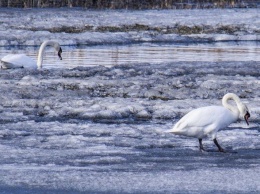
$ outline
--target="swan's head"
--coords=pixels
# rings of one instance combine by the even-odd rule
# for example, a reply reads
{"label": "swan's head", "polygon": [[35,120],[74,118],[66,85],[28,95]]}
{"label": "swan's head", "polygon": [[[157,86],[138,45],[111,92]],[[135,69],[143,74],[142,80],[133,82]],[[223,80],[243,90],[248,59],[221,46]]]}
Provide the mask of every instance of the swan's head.
{"label": "swan's head", "polygon": [[61,55],[62,51],[61,47],[60,46],[58,53],[58,57],[60,58],[61,61],[62,59]]}
{"label": "swan's head", "polygon": [[61,55],[62,51],[62,50],[59,43],[58,42],[54,42],[53,45],[53,46],[58,53],[58,56],[61,61],[62,59]]}
{"label": "swan's head", "polygon": [[241,103],[240,103],[238,107],[238,108],[240,112],[241,116],[243,116],[243,117],[245,120],[248,126],[249,124],[248,120],[250,116],[250,114],[248,108],[245,104]]}

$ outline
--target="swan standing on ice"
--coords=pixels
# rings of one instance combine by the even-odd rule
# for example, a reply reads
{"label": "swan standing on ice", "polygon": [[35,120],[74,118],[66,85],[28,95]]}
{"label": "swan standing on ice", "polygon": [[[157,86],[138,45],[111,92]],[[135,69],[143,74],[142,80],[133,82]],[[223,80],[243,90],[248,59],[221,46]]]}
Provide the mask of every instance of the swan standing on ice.
{"label": "swan standing on ice", "polygon": [[40,69],[42,68],[43,58],[43,53],[46,46],[53,46],[54,48],[58,53],[58,57],[62,60],[61,54],[62,52],[62,50],[59,43],[55,41],[51,40],[46,40],[48,41],[44,41],[41,45],[39,51],[37,63],[32,59],[24,54],[10,54],[6,56],[1,59],[1,68],[5,69],[14,68],[36,68]]}
{"label": "swan standing on ice", "polygon": [[[248,120],[250,116],[247,106],[241,102],[240,98],[236,95],[232,93],[228,93],[223,97],[222,102],[223,106],[209,106],[200,108],[193,110],[181,118],[169,132],[174,134],[181,135],[198,138],[199,142],[200,150],[205,151],[202,144],[202,138],[207,137],[205,136],[211,135],[214,142],[220,152],[225,152],[223,148],[219,144],[216,138],[216,134],[219,130],[224,128],[236,121],[237,121],[240,115],[243,116],[248,126],[249,125]],[[234,100],[237,106],[233,106],[228,103],[228,100]]]}

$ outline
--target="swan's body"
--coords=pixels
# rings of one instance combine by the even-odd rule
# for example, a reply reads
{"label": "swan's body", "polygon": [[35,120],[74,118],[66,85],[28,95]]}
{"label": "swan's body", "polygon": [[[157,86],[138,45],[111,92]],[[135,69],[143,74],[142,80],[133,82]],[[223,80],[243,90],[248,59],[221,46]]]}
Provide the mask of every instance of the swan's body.
{"label": "swan's body", "polygon": [[[201,150],[204,150],[202,143],[202,138],[207,137],[205,136],[211,135],[214,142],[218,146],[219,151],[224,152],[223,148],[219,145],[216,139],[216,135],[217,131],[226,127],[232,123],[238,120],[239,116],[243,115],[248,125],[248,119],[250,116],[248,109],[240,100],[238,96],[232,93],[228,93],[223,97],[222,102],[223,106],[212,106],[204,107],[193,110],[181,118],[169,132],[174,134],[181,135],[198,138],[199,140]],[[228,103],[228,100],[232,100],[231,99],[235,101],[237,106],[235,107]]]}
{"label": "swan's body", "polygon": [[10,54],[6,56],[1,59],[1,68],[5,69],[16,68],[38,68],[38,69],[42,68],[43,59],[43,55],[45,47],[49,45],[54,47],[54,48],[58,53],[60,60],[62,60],[61,56],[62,50],[58,42],[51,40],[47,40],[49,41],[44,41],[41,45],[39,51],[37,62],[32,59],[24,54]]}

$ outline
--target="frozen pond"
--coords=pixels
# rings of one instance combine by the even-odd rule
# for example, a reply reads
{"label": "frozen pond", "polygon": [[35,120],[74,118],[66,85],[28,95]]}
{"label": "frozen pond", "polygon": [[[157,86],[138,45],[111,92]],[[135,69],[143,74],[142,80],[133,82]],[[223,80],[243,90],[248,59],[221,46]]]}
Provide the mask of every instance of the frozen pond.
{"label": "frozen pond", "polygon": [[[168,62],[189,61],[260,61],[260,47],[258,42],[252,42],[233,42],[211,43],[169,44],[144,43],[140,44],[114,45],[79,46],[62,46],[63,51],[62,55],[63,59],[61,62],[58,58],[56,54],[51,47],[46,50],[44,64],[44,68],[71,68],[79,66],[93,66],[97,65],[110,66],[126,64],[145,63],[150,63],[152,64]],[[36,60],[37,57],[38,47],[26,46],[18,46],[16,47],[0,47],[0,58],[11,53],[24,53]]]}
{"label": "frozen pond", "polygon": [[[78,9],[0,9],[0,57],[10,53],[25,53],[35,59],[38,47],[43,40],[56,38],[62,45],[64,58],[61,62],[50,47],[46,51],[45,67],[40,70],[16,69],[0,70],[0,194],[10,193],[14,194],[105,193],[193,193],[201,194],[230,193],[256,194],[260,193],[259,175],[260,171],[260,100],[259,9],[199,10],[189,10],[99,11]],[[165,133],[185,114],[194,108],[211,105],[221,105],[221,98],[228,92],[236,93],[249,108],[250,114],[249,127],[242,119],[218,133],[218,140],[224,149],[238,153],[218,153],[216,147],[210,138],[204,140],[205,148],[214,152],[200,152],[198,148],[198,140]]]}
{"label": "frozen pond", "polygon": [[[0,161],[1,169],[0,184],[2,193],[113,193],[259,193],[260,187],[259,180],[260,164],[259,156],[260,142],[259,118],[260,112],[260,97],[258,62],[175,62],[171,63],[120,65],[109,67],[98,66],[90,67],[79,67],[72,69],[44,69],[40,71],[21,69],[0,71],[1,82],[0,119],[0,146],[1,156]],[[202,153],[198,150],[198,139],[175,136],[164,132],[172,127],[179,118],[193,108],[209,105],[221,105],[220,98],[227,92],[237,93],[248,106],[251,114],[249,127],[243,120],[233,124],[228,128],[219,132],[218,139],[224,148],[238,152],[225,154],[216,152]],[[205,139],[204,144],[207,149],[217,150],[211,139]]]}

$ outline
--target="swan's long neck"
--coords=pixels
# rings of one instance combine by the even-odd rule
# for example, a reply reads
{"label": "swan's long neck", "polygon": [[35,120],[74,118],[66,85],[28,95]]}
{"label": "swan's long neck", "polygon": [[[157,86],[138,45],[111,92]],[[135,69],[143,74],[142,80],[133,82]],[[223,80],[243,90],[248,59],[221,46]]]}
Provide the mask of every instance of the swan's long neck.
{"label": "swan's long neck", "polygon": [[[238,107],[239,107],[241,103],[240,98],[236,95],[232,93],[229,93],[227,94],[223,97],[222,102],[223,106],[228,109],[232,112],[238,117],[239,117],[239,111]],[[237,106],[237,107],[234,106],[228,103],[228,100],[234,100]]]}
{"label": "swan's long neck", "polygon": [[37,62],[37,67],[38,69],[42,68],[43,58],[44,51],[45,47],[49,45],[53,46],[55,43],[54,41],[48,40],[49,41],[44,41],[41,45],[39,50]]}

